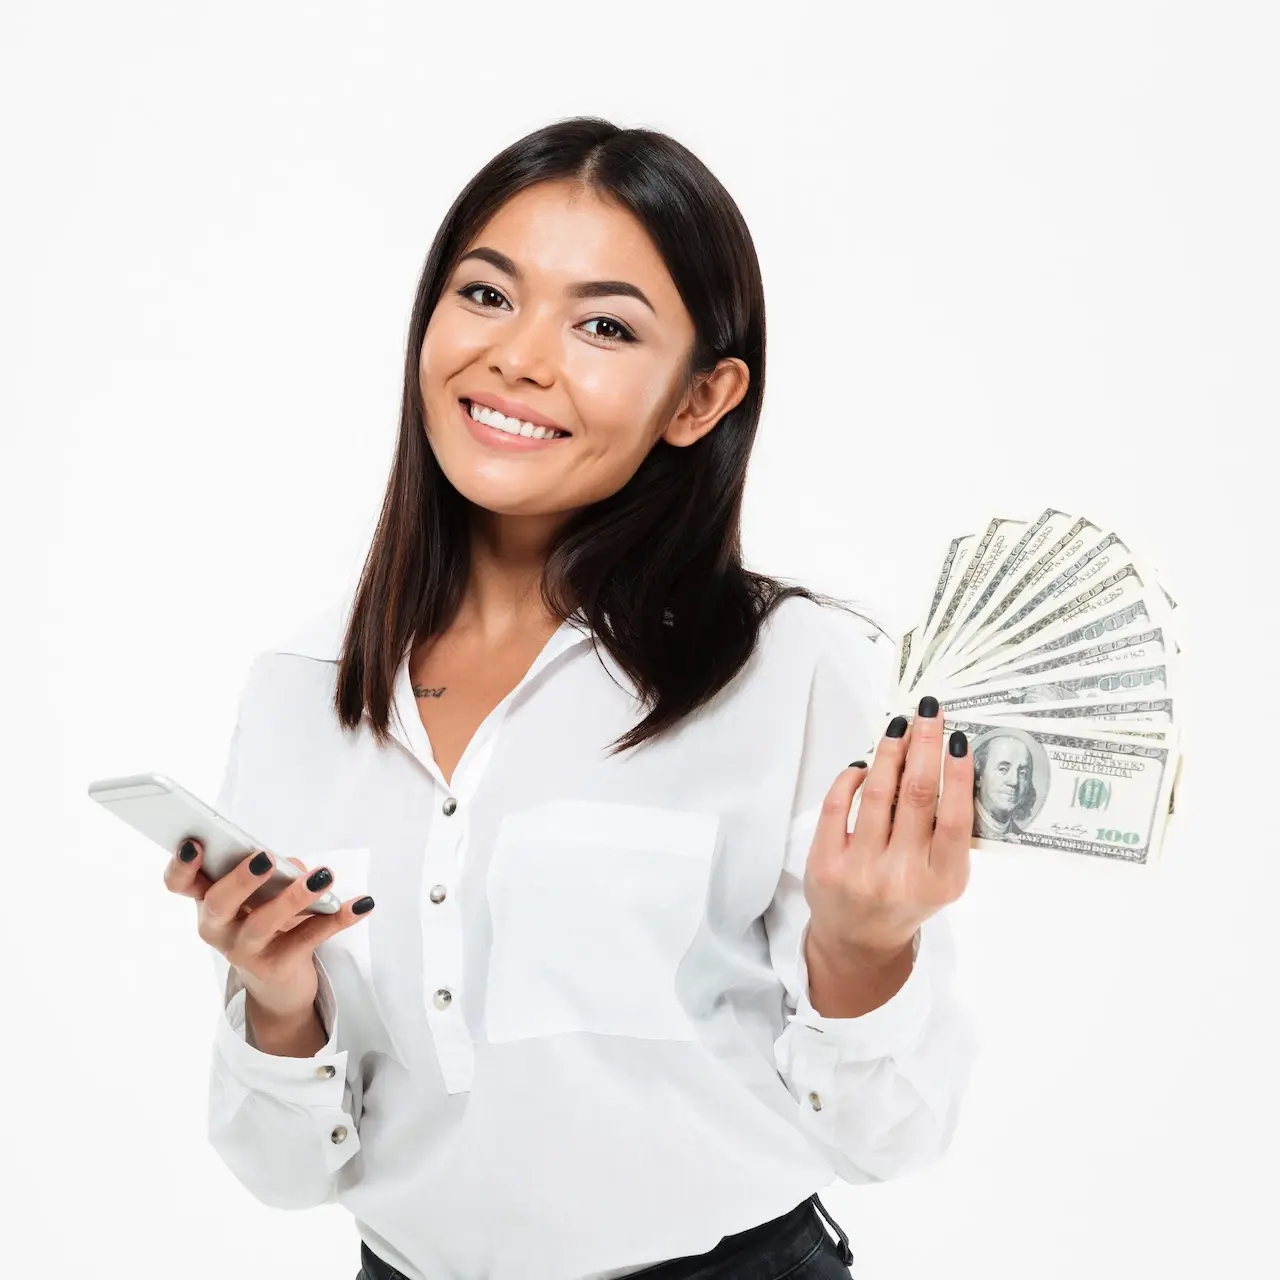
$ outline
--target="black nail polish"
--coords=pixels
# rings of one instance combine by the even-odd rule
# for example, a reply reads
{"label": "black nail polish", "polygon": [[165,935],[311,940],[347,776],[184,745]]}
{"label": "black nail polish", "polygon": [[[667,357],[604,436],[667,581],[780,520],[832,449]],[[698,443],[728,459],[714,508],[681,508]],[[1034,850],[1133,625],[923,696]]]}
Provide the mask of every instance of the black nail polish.
{"label": "black nail polish", "polygon": [[907,718],[901,715],[897,715],[891,720],[886,730],[886,737],[891,738],[899,738],[904,735],[907,727]]}
{"label": "black nail polish", "polygon": [[931,718],[936,717],[939,709],[938,700],[934,697],[926,695],[920,700],[917,710],[917,714],[925,718]]}
{"label": "black nail polish", "polygon": [[950,737],[949,748],[950,753],[953,757],[960,758],[964,757],[968,748],[967,738],[964,732],[959,730],[954,730]]}
{"label": "black nail polish", "polygon": [[182,844],[179,850],[179,857],[183,862],[188,863],[192,862],[197,855],[197,849],[195,843],[191,840],[187,839]]}
{"label": "black nail polish", "polygon": [[332,873],[326,868],[322,867],[311,873],[306,882],[306,888],[312,892],[316,892],[327,887],[332,881]]}
{"label": "black nail polish", "polygon": [[363,914],[373,908],[374,904],[374,899],[369,896],[365,896],[356,901],[352,906],[353,913],[358,915]]}
{"label": "black nail polish", "polygon": [[271,859],[267,853],[264,851],[257,854],[249,864],[249,870],[254,876],[259,876],[265,873],[271,866]]}
{"label": "black nail polish", "polygon": [[862,760],[856,760],[847,767],[852,768],[865,769],[867,766],[866,762]]}

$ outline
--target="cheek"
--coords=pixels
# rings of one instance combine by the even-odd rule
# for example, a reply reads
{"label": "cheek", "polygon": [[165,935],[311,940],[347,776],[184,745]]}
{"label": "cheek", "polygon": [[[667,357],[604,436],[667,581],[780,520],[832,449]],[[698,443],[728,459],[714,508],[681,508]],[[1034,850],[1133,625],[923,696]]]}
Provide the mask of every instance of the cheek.
{"label": "cheek", "polygon": [[424,384],[441,385],[476,358],[478,348],[474,339],[468,340],[466,324],[460,324],[458,317],[438,307],[430,319],[423,340],[418,361],[419,380]]}
{"label": "cheek", "polygon": [[579,342],[570,344],[565,353],[565,375],[583,417],[620,430],[630,427],[636,429],[653,420],[671,394],[671,370],[657,351],[602,351]]}
{"label": "cheek", "polygon": [[589,456],[597,458],[609,473],[622,483],[639,468],[654,447],[670,416],[664,409],[666,395],[649,395],[646,388],[639,388],[632,379],[612,381],[596,395],[575,395],[575,406],[584,425]]}
{"label": "cheek", "polygon": [[440,329],[429,327],[420,350],[418,365],[419,380],[425,385],[432,380],[441,381],[444,375],[443,371],[448,368],[449,346],[448,335]]}

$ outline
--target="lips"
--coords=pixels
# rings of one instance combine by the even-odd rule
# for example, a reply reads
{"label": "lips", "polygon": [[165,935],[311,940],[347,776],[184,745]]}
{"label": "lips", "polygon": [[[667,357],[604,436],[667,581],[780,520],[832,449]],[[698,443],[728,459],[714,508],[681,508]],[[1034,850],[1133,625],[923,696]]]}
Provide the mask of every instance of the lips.
{"label": "lips", "polygon": [[559,424],[537,414],[527,407],[493,396],[488,399],[476,402],[467,397],[459,397],[460,402],[469,414],[472,403],[476,403],[481,407],[490,409],[517,420],[561,432],[567,436],[572,434]]}
{"label": "lips", "polygon": [[519,454],[544,451],[564,442],[567,436],[552,435],[533,437],[497,428],[474,417],[469,408],[469,401],[459,397],[458,406],[462,429],[481,445],[502,454]]}

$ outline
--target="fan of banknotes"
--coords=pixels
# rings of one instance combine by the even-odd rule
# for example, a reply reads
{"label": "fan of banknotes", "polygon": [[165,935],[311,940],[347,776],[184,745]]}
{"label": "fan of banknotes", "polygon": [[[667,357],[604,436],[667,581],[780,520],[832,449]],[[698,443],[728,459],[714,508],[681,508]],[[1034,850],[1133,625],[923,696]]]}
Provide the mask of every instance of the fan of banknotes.
{"label": "fan of banknotes", "polygon": [[1157,856],[1173,805],[1182,757],[1177,714],[1180,648],[1177,609],[1152,564],[1133,552],[1120,535],[1083,517],[1050,508],[1031,521],[992,518],[981,532],[954,538],[946,549],[925,615],[899,642],[896,685],[886,714],[913,717],[921,695],[937,697],[947,730],[962,729],[968,737],[975,768],[973,848],[1031,846],[1145,864]]}

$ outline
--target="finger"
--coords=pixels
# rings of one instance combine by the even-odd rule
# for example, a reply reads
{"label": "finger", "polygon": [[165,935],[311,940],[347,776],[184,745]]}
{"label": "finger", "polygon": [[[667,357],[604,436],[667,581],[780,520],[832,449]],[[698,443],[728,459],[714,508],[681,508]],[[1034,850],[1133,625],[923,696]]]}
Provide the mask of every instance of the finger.
{"label": "finger", "polygon": [[947,751],[942,763],[942,793],[938,801],[936,825],[930,849],[930,865],[940,884],[946,901],[955,901],[968,884],[974,820],[974,767],[966,736],[961,730],[955,730],[949,735]]}
{"label": "finger", "polygon": [[[306,876],[300,876],[274,898],[252,910],[241,926],[237,939],[237,949],[246,953],[258,953],[265,949],[278,934],[288,930],[297,915],[329,889],[333,879],[330,869],[320,866]],[[300,870],[307,871],[304,863]]]}
{"label": "finger", "polygon": [[814,843],[835,851],[842,851],[848,839],[848,822],[854,796],[868,775],[867,762],[859,760],[851,764],[836,777],[823,802],[814,834]]}
{"label": "finger", "polygon": [[[339,911],[332,914],[313,914],[290,933],[287,939],[280,944],[291,949],[295,946],[311,952],[323,941],[341,931],[363,920],[374,906],[373,898],[366,895],[343,903]],[[355,906],[361,906],[361,910],[357,912]]]}
{"label": "finger", "polygon": [[203,850],[199,841],[189,837],[180,844],[165,867],[163,878],[166,888],[173,893],[201,900],[212,883],[201,871]]}
{"label": "finger", "polygon": [[237,919],[247,899],[270,877],[274,864],[270,854],[260,851],[245,856],[231,872],[212,885],[205,895],[202,907],[202,926],[221,933]]}
{"label": "finger", "polygon": [[876,749],[870,769],[861,785],[858,814],[852,835],[862,848],[877,853],[883,851],[888,842],[892,827],[891,811],[897,791],[900,773],[907,748],[906,732],[908,725],[906,718],[900,715],[890,721]]}
{"label": "finger", "polygon": [[[291,919],[280,926],[281,931],[286,931],[291,929],[309,917],[309,913],[298,913]],[[301,860],[295,857],[290,857],[285,859],[299,870],[305,873],[307,872],[306,864]]]}
{"label": "finger", "polygon": [[943,721],[936,698],[926,695],[920,701],[908,735],[908,747],[902,772],[891,840],[902,849],[918,852],[927,863],[937,804],[941,764]]}

